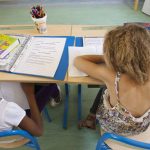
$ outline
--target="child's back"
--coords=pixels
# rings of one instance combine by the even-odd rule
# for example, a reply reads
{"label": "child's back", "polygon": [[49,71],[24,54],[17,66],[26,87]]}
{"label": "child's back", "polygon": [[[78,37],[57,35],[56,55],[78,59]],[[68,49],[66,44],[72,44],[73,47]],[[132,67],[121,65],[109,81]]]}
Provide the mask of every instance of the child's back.
{"label": "child's back", "polygon": [[[128,76],[124,74],[122,74],[120,78],[119,85],[119,100],[122,105],[135,117],[139,117],[143,115],[150,107],[150,81],[149,81],[143,85],[140,85],[137,83],[132,79]],[[109,92],[110,98],[110,103],[113,107],[114,106],[117,104],[117,96],[115,90],[115,84],[113,76],[112,76],[109,74],[111,77],[111,82],[107,83],[107,87]]]}

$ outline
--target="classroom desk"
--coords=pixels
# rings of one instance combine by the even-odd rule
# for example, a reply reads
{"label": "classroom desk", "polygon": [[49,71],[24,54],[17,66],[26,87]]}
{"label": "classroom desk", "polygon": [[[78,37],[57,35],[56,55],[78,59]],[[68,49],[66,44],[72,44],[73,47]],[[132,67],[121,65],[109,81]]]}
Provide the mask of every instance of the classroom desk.
{"label": "classroom desk", "polygon": [[108,26],[92,25],[72,25],[72,35],[76,36],[91,37],[100,37],[98,36],[104,37],[104,36],[107,32],[117,26]]}
{"label": "classroom desk", "polygon": [[[107,32],[108,31],[115,27],[116,26],[108,26],[90,25],[48,25],[47,33],[43,34],[38,33],[34,25],[0,25],[0,33],[15,34],[20,34],[35,35],[39,35],[62,36],[69,36],[92,37],[101,36],[103,37]],[[22,75],[18,75],[9,73],[6,73],[0,72],[0,81],[6,81],[23,82],[27,82],[50,83],[70,83],[93,84],[103,84],[103,83],[97,80],[93,79],[89,77],[69,77],[68,74],[66,76],[64,80],[56,80],[39,77]]]}
{"label": "classroom desk", "polygon": [[[21,82],[48,83],[74,83],[78,84],[78,121],[81,120],[81,107],[82,109],[81,100],[81,84],[90,84],[101,85],[104,83],[103,82],[93,79],[89,77],[76,77],[76,78],[68,76],[68,73],[63,81],[59,80],[48,79],[46,78],[29,76],[21,75],[17,75],[9,73],[2,73],[1,71],[0,76],[0,81],[8,81]],[[68,36],[91,37],[102,36],[102,37],[106,34],[108,30],[112,29],[114,27],[107,26],[103,27],[105,26],[85,25],[48,25],[48,32],[41,35],[60,36]],[[20,34],[39,35],[40,35],[34,27],[34,25],[0,25],[0,32],[3,33],[16,34],[16,33]],[[66,93],[66,97],[64,102],[65,106],[64,107],[64,111],[63,128],[67,128],[68,113],[69,101],[69,88],[68,84],[65,84]]]}
{"label": "classroom desk", "polygon": [[[71,34],[71,25],[48,25],[47,32],[48,33],[40,34],[39,34],[37,30],[36,30],[34,25],[0,25],[0,33],[13,34],[19,34],[36,35],[40,35],[47,36],[45,35],[56,36],[70,36]],[[5,81],[22,82],[28,82],[49,83],[58,83],[56,82],[62,83],[67,82],[67,75],[63,81],[59,80],[60,81],[46,78],[38,77],[33,76],[19,75],[8,73],[6,73],[0,72],[0,81]]]}
{"label": "classroom desk", "polygon": [[38,33],[38,31],[36,30],[34,25],[0,25],[0,33],[14,34],[18,33],[19,34],[36,35],[45,36],[47,35],[52,36],[70,36],[71,34],[71,25],[47,25],[47,32],[43,34]]}

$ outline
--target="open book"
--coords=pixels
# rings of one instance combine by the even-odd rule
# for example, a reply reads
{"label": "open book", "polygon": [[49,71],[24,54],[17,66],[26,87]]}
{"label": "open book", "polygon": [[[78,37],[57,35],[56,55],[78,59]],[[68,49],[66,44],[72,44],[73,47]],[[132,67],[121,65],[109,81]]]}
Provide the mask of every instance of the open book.
{"label": "open book", "polygon": [[37,76],[48,77],[53,78],[55,74],[61,59],[64,49],[67,46],[66,43],[67,38],[65,37],[61,37],[41,36],[33,37],[25,36],[15,36],[19,38],[21,42],[19,46],[14,50],[14,53],[10,54],[10,55],[5,61],[2,66],[1,64],[0,66],[0,70],[2,71],[6,71],[18,74],[34,75]]}

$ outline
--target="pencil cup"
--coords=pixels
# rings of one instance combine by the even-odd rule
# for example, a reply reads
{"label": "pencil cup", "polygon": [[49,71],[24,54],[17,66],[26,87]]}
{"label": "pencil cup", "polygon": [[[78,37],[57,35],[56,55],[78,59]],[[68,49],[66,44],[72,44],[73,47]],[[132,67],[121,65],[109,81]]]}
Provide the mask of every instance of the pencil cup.
{"label": "pencil cup", "polygon": [[43,34],[44,33],[47,31],[47,24],[46,26],[47,15],[46,15],[42,18],[34,18],[32,17],[33,22],[34,21],[36,28],[38,31],[38,32]]}

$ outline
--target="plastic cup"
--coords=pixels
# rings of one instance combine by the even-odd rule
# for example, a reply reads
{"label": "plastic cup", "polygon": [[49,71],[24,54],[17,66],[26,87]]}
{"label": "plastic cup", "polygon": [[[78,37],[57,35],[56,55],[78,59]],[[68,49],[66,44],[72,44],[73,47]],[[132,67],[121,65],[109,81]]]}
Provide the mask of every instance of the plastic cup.
{"label": "plastic cup", "polygon": [[38,32],[43,34],[43,33],[47,32],[47,27],[46,23],[47,19],[47,15],[46,15],[42,18],[35,18],[31,17],[35,24],[36,28],[38,31]]}

